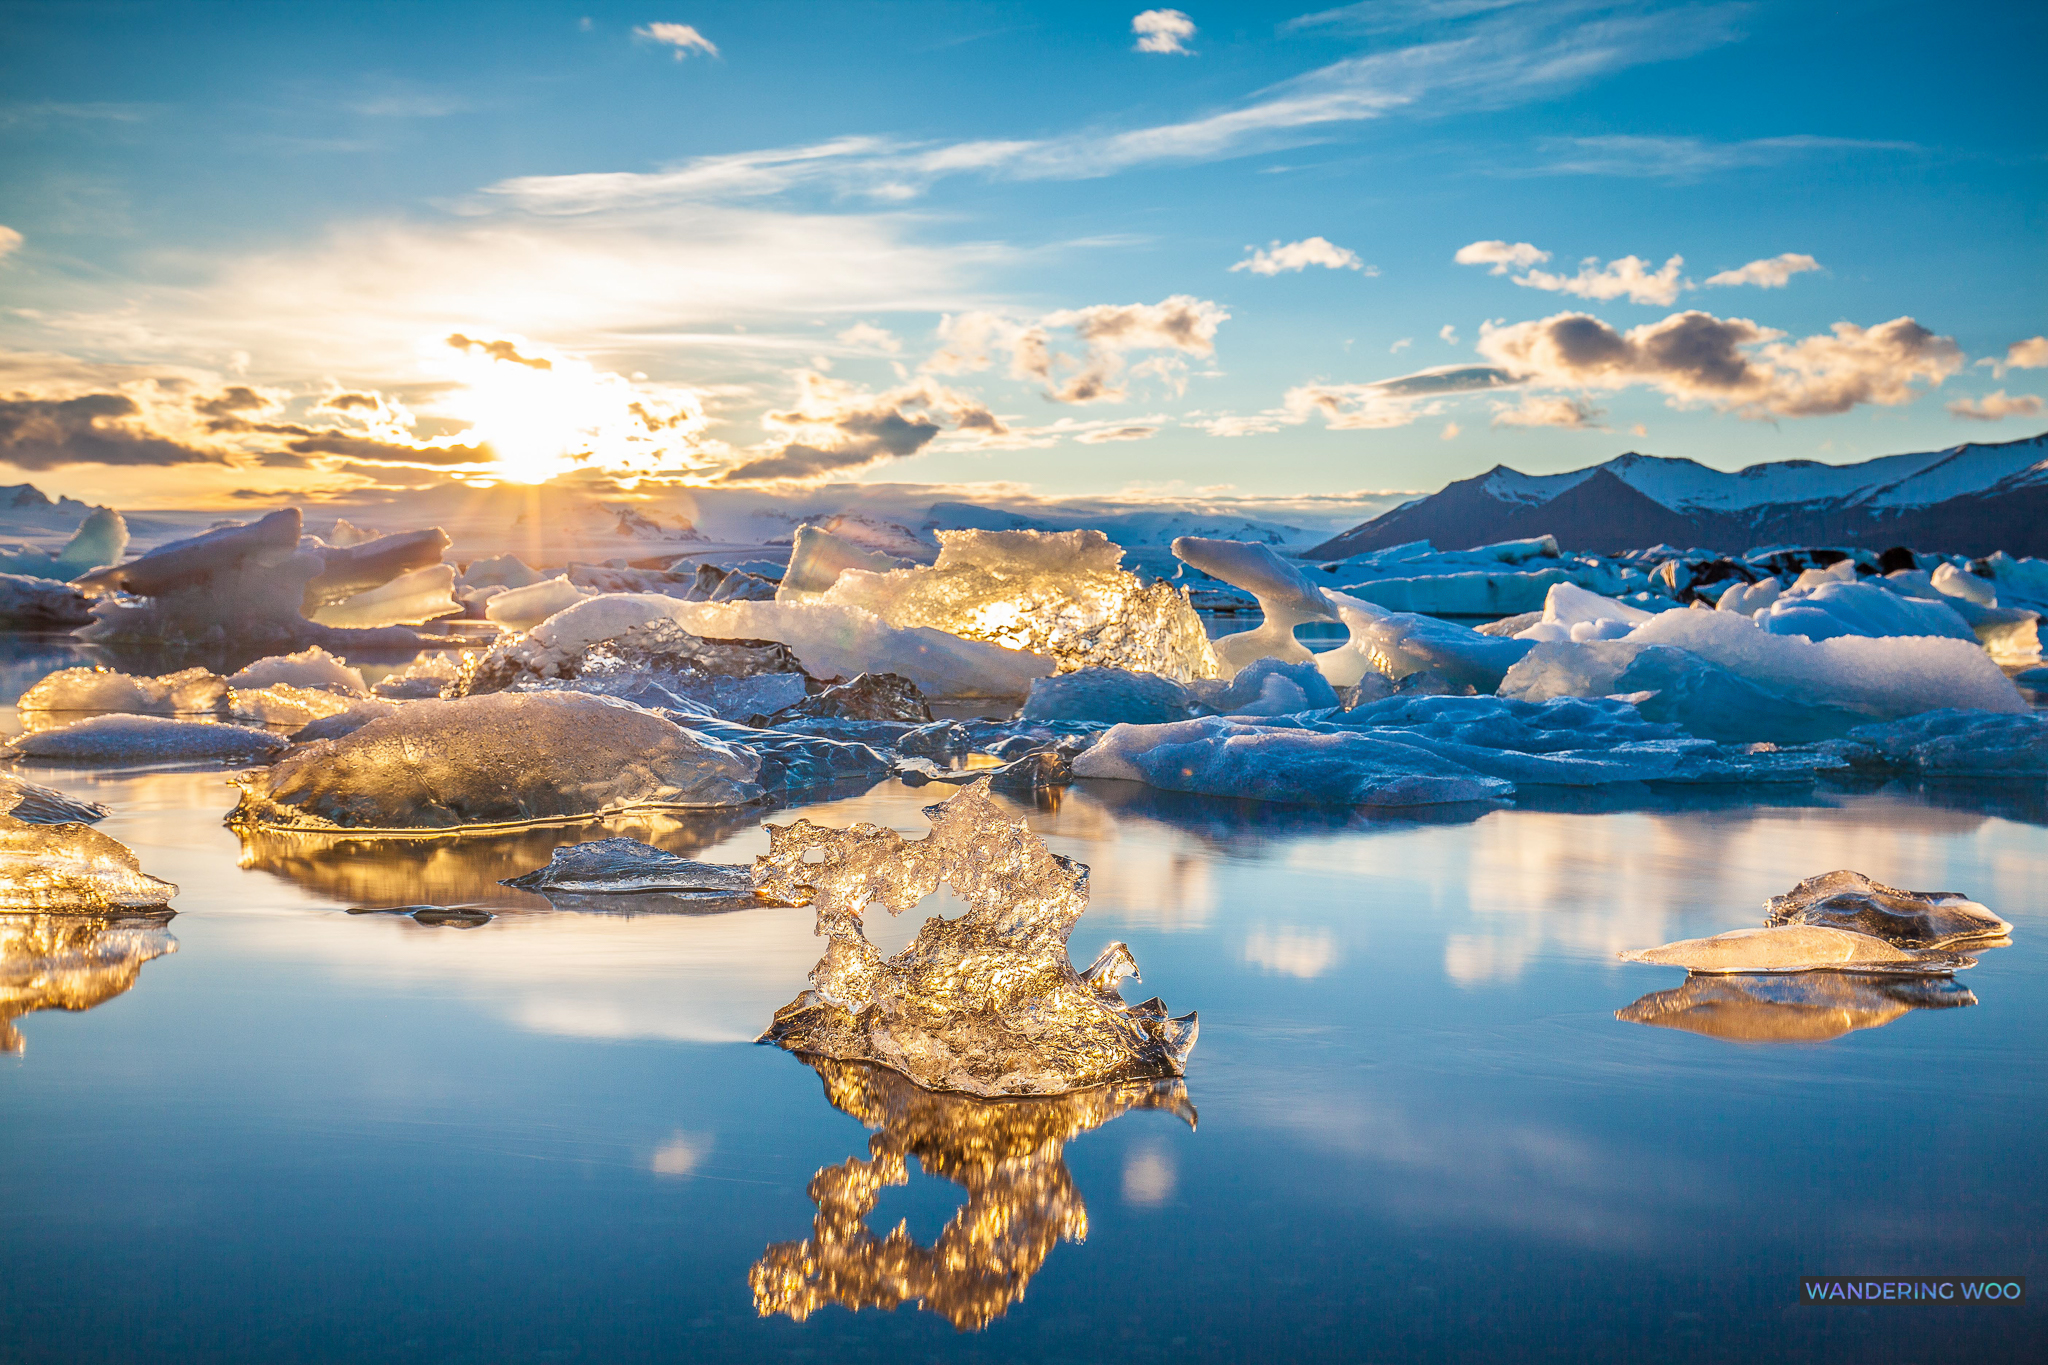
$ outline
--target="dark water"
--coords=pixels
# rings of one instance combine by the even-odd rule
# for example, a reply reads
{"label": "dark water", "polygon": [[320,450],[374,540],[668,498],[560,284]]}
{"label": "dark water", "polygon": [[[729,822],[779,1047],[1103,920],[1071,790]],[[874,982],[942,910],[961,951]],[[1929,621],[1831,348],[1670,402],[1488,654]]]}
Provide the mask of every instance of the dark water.
{"label": "dark water", "polygon": [[[33,775],[116,808],[102,827],[180,887],[174,951],[102,979],[97,1007],[14,1017],[21,1052],[0,1057],[0,1360],[45,1361],[2039,1360],[2045,1318],[2039,1307],[1799,1306],[1798,1275],[2031,1275],[2044,1292],[2048,826],[2033,788],[1726,794],[1687,804],[1649,792],[1410,823],[1159,796],[1125,784],[1085,783],[1022,815],[1058,850],[1092,866],[1093,902],[1071,941],[1079,961],[1121,937],[1167,1005],[1203,1020],[1185,1085],[1002,1106],[923,1096],[883,1073],[820,1066],[749,1041],[801,984],[821,945],[800,908],[707,915],[565,912],[495,884],[593,830],[393,846],[240,839],[219,823],[233,796],[219,773]],[[1905,886],[1964,890],[2015,922],[2016,936],[1944,992],[1662,997],[1677,1028],[1616,1019],[1642,998],[1681,988],[1679,971],[1618,963],[1614,951],[1760,922],[1762,898],[1836,866]],[[766,848],[753,817],[614,826],[678,851],[737,862]],[[804,813],[918,831],[933,790],[890,785]],[[500,916],[475,930],[343,913],[350,904],[489,902]],[[777,1272],[809,1254],[835,1273],[807,1298]],[[888,947],[907,942],[922,911],[870,929]]]}

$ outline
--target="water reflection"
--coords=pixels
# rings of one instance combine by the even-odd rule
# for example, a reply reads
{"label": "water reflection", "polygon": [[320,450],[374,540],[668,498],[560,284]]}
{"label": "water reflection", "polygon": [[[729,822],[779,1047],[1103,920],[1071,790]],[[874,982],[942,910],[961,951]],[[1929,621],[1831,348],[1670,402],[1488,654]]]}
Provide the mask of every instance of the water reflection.
{"label": "water reflection", "polygon": [[114,920],[63,915],[0,913],[0,1053],[23,1053],[26,1042],[12,1021],[24,1015],[43,1010],[87,1011],[133,988],[143,963],[177,950],[177,943],[164,928],[165,917]]}
{"label": "water reflection", "polygon": [[1858,1030],[1880,1028],[1915,1010],[1968,1007],[1978,1003],[1973,993],[1951,977],[1880,977],[1834,972],[1814,972],[1795,975],[1731,975],[1691,976],[1678,988],[1652,992],[1616,1013],[1616,1019],[1695,1033],[1736,1043],[1826,1042]]}
{"label": "water reflection", "polygon": [[[805,1058],[821,1076],[830,1103],[875,1130],[867,1157],[819,1169],[807,1189],[818,1208],[811,1239],[769,1245],[748,1274],[758,1313],[803,1320],[823,1305],[893,1309],[906,1301],[944,1317],[962,1331],[980,1330],[1016,1303],[1057,1242],[1086,1240],[1087,1212],[1063,1158],[1065,1143],[1134,1109],[1165,1109],[1194,1126],[1196,1114],[1181,1081],[1130,1082],[1052,1098],[987,1101],[923,1090],[900,1075],[871,1065]],[[968,1198],[930,1248],[915,1243],[902,1224],[879,1238],[865,1224],[883,1187],[906,1185],[911,1157],[923,1171],[963,1186]]]}

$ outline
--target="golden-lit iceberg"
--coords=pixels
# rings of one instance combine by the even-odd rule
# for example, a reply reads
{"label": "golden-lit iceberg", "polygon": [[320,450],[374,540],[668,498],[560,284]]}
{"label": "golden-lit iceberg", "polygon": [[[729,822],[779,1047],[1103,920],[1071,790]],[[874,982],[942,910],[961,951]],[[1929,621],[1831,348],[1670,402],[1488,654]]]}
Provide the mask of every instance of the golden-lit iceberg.
{"label": "golden-lit iceberg", "polygon": [[143,873],[134,853],[118,841],[81,823],[35,824],[0,813],[0,912],[38,911],[98,915],[160,909],[179,892],[176,886]]}
{"label": "golden-lit iceberg", "polygon": [[26,1043],[12,1021],[26,1014],[46,1010],[87,1011],[131,989],[144,963],[176,950],[177,944],[158,919],[114,920],[63,915],[0,913],[0,1053],[20,1053]]}
{"label": "golden-lit iceberg", "polygon": [[[1180,1076],[1197,1036],[1196,1014],[1171,1019],[1159,999],[1126,1005],[1117,985],[1137,968],[1125,944],[1112,943],[1085,974],[1074,970],[1066,942],[1087,901],[1087,867],[1051,853],[1022,823],[1009,817],[981,780],[925,813],[933,832],[919,841],[870,824],[828,829],[800,819],[786,826],[768,825],[770,852],[757,859],[753,880],[762,893],[789,904],[812,903],[828,950],[809,975],[813,986],[778,1012],[763,1038],[799,1053],[885,1065],[927,1087],[989,1096],[1054,1094],[1120,1081]],[[928,918],[910,946],[886,961],[864,935],[863,915],[877,903],[900,915],[943,884],[970,906],[958,919]]]}
{"label": "golden-lit iceberg", "polygon": [[[769,1245],[748,1275],[760,1315],[784,1314],[798,1321],[832,1303],[854,1310],[914,1303],[965,1331],[982,1329],[1023,1297],[1026,1287],[1059,1241],[1083,1242],[1088,1230],[1087,1210],[1063,1158],[1065,1143],[1136,1108],[1167,1110],[1193,1126],[1197,1117],[1181,1081],[1132,1081],[1052,1098],[988,1101],[927,1091],[885,1068],[811,1058],[833,1105],[875,1130],[867,1156],[818,1170],[807,1191],[818,1207],[811,1238]],[[923,1172],[960,1184],[968,1198],[929,1248],[916,1243],[902,1224],[879,1237],[865,1225],[883,1187],[906,1185],[911,1158]]]}

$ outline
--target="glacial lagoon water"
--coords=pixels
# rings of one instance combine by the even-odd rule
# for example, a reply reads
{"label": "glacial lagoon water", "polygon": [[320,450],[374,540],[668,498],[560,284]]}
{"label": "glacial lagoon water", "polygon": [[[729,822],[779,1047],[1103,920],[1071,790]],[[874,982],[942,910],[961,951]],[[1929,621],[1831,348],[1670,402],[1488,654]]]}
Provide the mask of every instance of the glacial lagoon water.
{"label": "glacial lagoon water", "polygon": [[[752,1041],[818,957],[807,909],[702,914],[559,909],[497,881],[544,864],[556,845],[622,832],[692,857],[741,862],[766,849],[758,812],[402,844],[239,837],[220,823],[234,796],[219,771],[39,772],[28,775],[115,809],[100,827],[181,888],[167,953],[111,963],[92,1007],[11,1016],[0,1066],[0,1358],[11,1362],[240,1361],[2014,1360],[2039,1358],[2048,1318],[2037,1306],[1800,1305],[1800,1275],[2043,1275],[2047,1235],[2048,805],[2040,784],[1560,795],[1418,821],[1211,801],[1089,781],[1013,809],[1056,850],[1091,866],[1092,904],[1071,938],[1077,962],[1125,939],[1154,991],[1202,1020],[1185,1083],[995,1105],[917,1093],[886,1073],[805,1061]],[[1915,993],[1813,978],[1685,985],[1681,971],[1619,963],[1615,951],[1759,923],[1763,898],[1838,866],[1906,887],[1962,890],[2013,921],[2015,939],[1945,985]],[[923,807],[950,792],[890,783],[801,812],[924,833]],[[481,903],[495,919],[459,929],[349,907]],[[7,667],[5,701],[64,659],[28,650]],[[947,900],[869,928],[890,949]]]}

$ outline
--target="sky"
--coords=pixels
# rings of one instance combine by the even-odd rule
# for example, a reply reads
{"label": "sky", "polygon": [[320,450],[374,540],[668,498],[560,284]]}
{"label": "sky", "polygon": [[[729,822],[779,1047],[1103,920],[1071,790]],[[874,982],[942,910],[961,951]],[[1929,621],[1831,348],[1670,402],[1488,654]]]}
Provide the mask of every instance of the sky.
{"label": "sky", "polygon": [[462,4],[3,4],[0,30],[0,478],[123,507],[227,507],[514,482],[646,495],[695,488],[821,499],[886,485],[972,500],[1092,498],[1344,518],[1501,464],[1545,474],[1637,450],[1731,468],[1792,457],[1838,462],[2048,429],[2048,108],[2038,96],[2048,14],[2039,4],[1597,3],[1592,0],[1373,0],[1348,6],[967,4]]}

